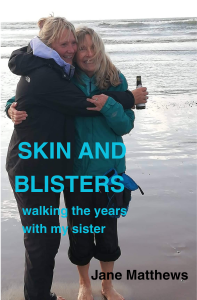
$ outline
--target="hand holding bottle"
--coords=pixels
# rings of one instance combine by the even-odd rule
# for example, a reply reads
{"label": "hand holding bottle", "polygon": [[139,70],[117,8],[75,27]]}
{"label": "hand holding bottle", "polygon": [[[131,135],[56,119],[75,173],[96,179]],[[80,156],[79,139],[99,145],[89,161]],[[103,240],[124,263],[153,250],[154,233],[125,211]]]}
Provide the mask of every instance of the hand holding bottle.
{"label": "hand holding bottle", "polygon": [[132,91],[132,93],[134,97],[135,101],[135,105],[141,104],[145,104],[147,101],[148,97],[147,94],[148,96],[147,88],[145,87],[141,87],[139,88],[138,88]]}

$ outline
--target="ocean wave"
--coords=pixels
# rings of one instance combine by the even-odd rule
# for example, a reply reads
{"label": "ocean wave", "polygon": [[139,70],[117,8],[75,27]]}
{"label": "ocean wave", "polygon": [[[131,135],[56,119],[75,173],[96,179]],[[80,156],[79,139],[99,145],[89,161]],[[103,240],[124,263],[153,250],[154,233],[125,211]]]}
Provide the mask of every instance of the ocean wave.
{"label": "ocean wave", "polygon": [[100,27],[105,27],[118,28],[122,27],[124,28],[129,27],[127,28],[134,27],[146,26],[150,26],[151,25],[141,22],[124,22],[112,23],[102,22],[97,25]]}
{"label": "ocean wave", "polygon": [[188,32],[188,34],[193,35],[197,35],[197,32]]}
{"label": "ocean wave", "polygon": [[104,26],[108,25],[107,26],[112,24],[105,22],[100,22],[102,23],[98,23],[99,28],[100,27]]}
{"label": "ocean wave", "polygon": [[105,21],[98,23],[98,27],[102,27],[119,28],[124,28],[129,27],[127,28],[134,27],[142,27],[159,26],[163,27],[162,25],[166,26],[167,25],[188,25],[193,26],[197,25],[197,19],[195,18],[193,19],[175,19],[151,20],[133,21],[129,20],[121,20],[113,21],[109,22]]}
{"label": "ocean wave", "polygon": [[107,39],[103,38],[104,43],[107,44],[146,44],[163,43],[174,43],[191,42],[197,42],[197,39],[163,39],[145,40],[130,40],[124,39],[126,40],[121,39],[119,40],[111,39]]}
{"label": "ocean wave", "polygon": [[[142,28],[162,27],[160,28],[171,26],[176,27],[180,26],[181,27],[186,26],[184,27],[191,26],[189,27],[196,26],[197,24],[197,18],[181,18],[176,19],[171,18],[173,19],[143,19],[133,20],[129,19],[121,20],[122,19],[116,20],[92,21],[83,21],[83,24],[89,25],[87,26],[93,27],[95,26],[99,28],[119,28],[117,29],[125,28],[123,29],[130,28]],[[1,24],[1,29],[2,31],[9,30],[19,30],[38,29],[37,24],[36,22],[5,22]],[[80,21],[73,22],[77,25]]]}
{"label": "ocean wave", "polygon": [[[103,40],[104,44],[108,45],[119,44],[146,44],[165,43],[178,43],[193,42],[197,42],[197,38],[193,38],[183,39],[185,38],[179,39],[173,38],[175,39],[160,39],[162,38],[154,39],[138,39],[140,40],[132,39],[110,39],[103,37]],[[8,40],[2,41],[2,43],[1,47],[5,49],[7,47],[13,47],[15,48],[24,47],[28,45],[30,41],[30,39],[24,39],[22,40]]]}
{"label": "ocean wave", "polygon": [[22,30],[27,29],[25,30],[32,29],[37,29],[38,31],[38,27],[36,26],[27,26],[29,27],[23,26],[7,26],[1,29],[4,30],[10,30],[8,29],[15,30],[20,30],[20,29]]}
{"label": "ocean wave", "polygon": [[197,25],[197,20],[186,20],[184,21],[173,21],[169,22],[169,24],[174,25],[195,25],[193,26]]}
{"label": "ocean wave", "polygon": [[28,45],[31,39],[30,37],[29,39],[15,40],[17,39],[11,40],[6,40],[2,41],[1,47],[3,48],[8,47],[23,47]]}
{"label": "ocean wave", "polygon": [[152,94],[156,96],[157,95],[179,95],[183,94],[190,95],[196,95],[197,93],[197,89],[177,89],[179,90],[173,89],[168,89],[166,88],[165,90],[161,90],[157,89],[159,90],[153,92]]}
{"label": "ocean wave", "polygon": [[8,29],[15,29],[13,30],[22,29],[38,29],[37,23],[35,22],[5,22],[7,23],[3,22],[1,24],[1,30]]}

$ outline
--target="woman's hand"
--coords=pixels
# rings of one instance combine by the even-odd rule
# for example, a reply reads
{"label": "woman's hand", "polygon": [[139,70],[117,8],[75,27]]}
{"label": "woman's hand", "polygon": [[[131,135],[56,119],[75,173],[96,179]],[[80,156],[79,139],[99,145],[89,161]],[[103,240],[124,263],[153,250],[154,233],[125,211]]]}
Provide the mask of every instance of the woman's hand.
{"label": "woman's hand", "polygon": [[140,87],[142,88],[138,88],[132,91],[132,93],[134,97],[135,101],[135,105],[145,103],[146,103],[148,98],[147,94],[148,96],[147,88],[145,87]]}
{"label": "woman's hand", "polygon": [[91,98],[87,98],[87,102],[88,101],[94,104],[97,107],[88,107],[87,110],[100,111],[105,104],[108,98],[109,97],[103,94],[100,95],[95,95],[90,99]]}
{"label": "woman's hand", "polygon": [[24,121],[28,115],[27,114],[25,111],[18,111],[14,108],[17,106],[17,102],[16,102],[12,103],[12,104],[8,110],[8,114],[14,124],[17,125],[21,123],[22,123],[23,119]]}

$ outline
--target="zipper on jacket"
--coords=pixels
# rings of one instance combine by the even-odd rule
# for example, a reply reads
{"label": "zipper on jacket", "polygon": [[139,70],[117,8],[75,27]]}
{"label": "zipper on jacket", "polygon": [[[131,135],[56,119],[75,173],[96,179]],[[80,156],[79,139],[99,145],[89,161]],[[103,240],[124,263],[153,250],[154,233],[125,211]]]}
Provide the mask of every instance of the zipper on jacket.
{"label": "zipper on jacket", "polygon": [[69,79],[70,81],[71,73],[71,66],[70,68],[69,73],[68,77],[69,75]]}
{"label": "zipper on jacket", "polygon": [[91,80],[89,83],[89,93],[91,93]]}

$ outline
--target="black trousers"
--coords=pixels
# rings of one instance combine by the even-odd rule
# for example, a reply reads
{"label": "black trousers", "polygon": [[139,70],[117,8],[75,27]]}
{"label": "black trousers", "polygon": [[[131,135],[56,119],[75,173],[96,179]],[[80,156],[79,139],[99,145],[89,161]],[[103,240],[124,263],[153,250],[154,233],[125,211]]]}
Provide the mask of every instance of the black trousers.
{"label": "black trousers", "polygon": [[[47,228],[47,233],[37,233],[24,233],[24,243],[26,251],[25,256],[24,292],[25,296],[25,300],[50,300],[50,293],[53,277],[53,272],[55,264],[55,260],[54,260],[59,248],[61,233],[51,233],[51,226],[59,226],[59,215],[24,215],[22,208],[38,208],[41,206],[45,206],[45,208],[59,208],[60,193],[55,193],[49,190],[49,192],[33,192],[29,191],[15,193],[15,185],[14,178],[9,178],[14,192],[17,203],[22,225],[25,226],[39,225],[41,224]],[[42,189],[43,185],[39,182],[35,187]]]}
{"label": "black trousers", "polygon": [[[74,264],[82,266],[88,264],[93,257],[99,260],[104,262],[117,260],[121,254],[120,248],[118,244],[117,225],[117,219],[113,218],[108,215],[99,214],[97,219],[94,208],[106,208],[108,202],[107,193],[104,192],[104,189],[100,188],[101,192],[80,192],[80,185],[79,181],[75,180],[75,185],[74,192],[66,192],[65,197],[66,206],[68,210],[68,215],[67,219],[68,225],[68,231],[70,243],[68,254],[70,261]],[[82,227],[83,226],[105,226],[103,233],[73,233],[73,227],[76,226],[80,227],[80,223]],[[72,208],[77,206],[84,209],[89,207],[90,211],[90,215],[73,215]],[[94,178],[92,181],[92,186],[86,188],[93,188],[95,191]]]}

